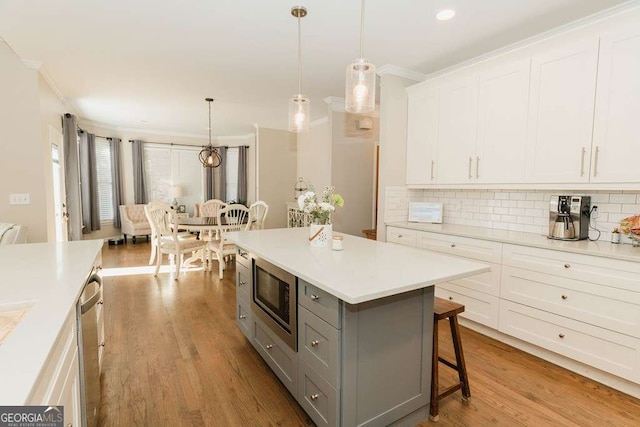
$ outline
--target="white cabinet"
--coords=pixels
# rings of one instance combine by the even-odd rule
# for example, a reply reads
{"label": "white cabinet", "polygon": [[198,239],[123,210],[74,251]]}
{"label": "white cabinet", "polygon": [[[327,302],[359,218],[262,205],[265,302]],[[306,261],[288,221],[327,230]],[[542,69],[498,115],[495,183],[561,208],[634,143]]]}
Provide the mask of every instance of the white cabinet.
{"label": "white cabinet", "polygon": [[519,183],[524,181],[530,77],[530,58],[501,65],[480,73],[479,88],[478,127],[475,172],[474,180],[478,183]]}
{"label": "white cabinet", "polygon": [[591,182],[613,183],[618,182],[640,182],[640,168],[637,163],[640,158],[640,126],[638,122],[638,115],[640,108],[640,27],[636,25],[631,28],[625,28],[601,36],[597,85],[591,173]]}
{"label": "white cabinet", "polygon": [[470,76],[456,76],[441,85],[439,90],[437,182],[441,184],[450,184],[471,183],[477,175],[476,160],[476,140],[478,104],[478,76],[475,74]]}
{"label": "white cabinet", "polygon": [[415,185],[435,183],[436,181],[438,130],[438,88],[433,84],[412,86],[408,91],[408,111],[406,181],[407,185]]}
{"label": "white cabinet", "polygon": [[529,112],[529,125],[527,151],[527,182],[536,183],[570,183],[589,182],[589,163],[592,133],[598,54],[598,37],[562,45],[532,58],[531,85]]}
{"label": "white cabinet", "polygon": [[414,230],[405,229],[396,227],[387,227],[387,242],[399,244],[412,247],[416,247],[416,237],[418,232]]}

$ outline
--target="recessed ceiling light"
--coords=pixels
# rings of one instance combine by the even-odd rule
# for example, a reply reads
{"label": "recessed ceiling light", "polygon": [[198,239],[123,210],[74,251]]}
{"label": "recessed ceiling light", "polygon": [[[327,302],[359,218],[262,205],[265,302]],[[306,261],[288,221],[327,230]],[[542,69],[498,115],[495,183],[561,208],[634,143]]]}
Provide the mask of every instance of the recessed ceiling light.
{"label": "recessed ceiling light", "polygon": [[436,18],[439,20],[444,21],[449,20],[454,17],[456,13],[455,10],[451,9],[444,9],[437,13]]}

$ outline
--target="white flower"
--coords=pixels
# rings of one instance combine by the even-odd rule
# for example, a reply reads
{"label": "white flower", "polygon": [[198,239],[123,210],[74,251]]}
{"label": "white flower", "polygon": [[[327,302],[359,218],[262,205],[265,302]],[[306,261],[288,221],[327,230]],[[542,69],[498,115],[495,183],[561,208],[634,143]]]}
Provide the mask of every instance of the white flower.
{"label": "white flower", "polygon": [[329,203],[327,202],[322,202],[318,204],[318,205],[321,210],[328,211],[330,212],[335,211],[335,207]]}
{"label": "white flower", "polygon": [[300,210],[304,210],[306,204],[313,201],[315,198],[315,193],[311,192],[312,191],[308,191],[298,197],[298,206]]}

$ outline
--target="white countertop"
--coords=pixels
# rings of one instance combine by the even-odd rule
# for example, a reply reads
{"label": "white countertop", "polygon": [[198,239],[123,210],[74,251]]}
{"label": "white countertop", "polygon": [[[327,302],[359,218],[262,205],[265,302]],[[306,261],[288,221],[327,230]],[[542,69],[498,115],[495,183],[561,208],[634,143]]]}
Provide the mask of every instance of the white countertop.
{"label": "white countertop", "polygon": [[636,262],[640,262],[640,248],[627,244],[613,244],[608,241],[602,240],[593,242],[588,240],[572,241],[564,241],[549,239],[544,235],[495,229],[449,224],[432,224],[401,222],[391,222],[385,224],[388,226],[442,234],[473,238],[534,247],[609,258]]}
{"label": "white countertop", "polygon": [[4,311],[8,308],[33,305],[16,328],[0,346],[0,405],[21,405],[25,404],[68,315],[74,307],[93,264],[102,247],[102,240],[91,240],[87,241],[63,243],[41,243],[0,246],[0,310]]}
{"label": "white countertop", "polygon": [[439,254],[428,253],[423,250],[336,233],[344,236],[344,251],[333,251],[331,247],[323,248],[311,247],[308,241],[309,228],[286,228],[227,233],[226,237],[239,246],[350,304],[356,304],[430,286],[439,283],[489,271],[488,265]]}

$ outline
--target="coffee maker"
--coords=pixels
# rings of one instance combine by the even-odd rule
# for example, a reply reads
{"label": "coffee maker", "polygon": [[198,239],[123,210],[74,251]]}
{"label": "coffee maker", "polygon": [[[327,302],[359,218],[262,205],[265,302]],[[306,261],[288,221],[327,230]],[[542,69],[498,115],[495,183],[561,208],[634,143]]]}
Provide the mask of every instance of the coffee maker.
{"label": "coffee maker", "polygon": [[549,234],[547,238],[561,240],[582,240],[588,238],[588,231],[590,215],[590,196],[553,195],[550,200],[549,223]]}

